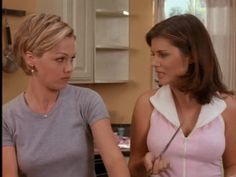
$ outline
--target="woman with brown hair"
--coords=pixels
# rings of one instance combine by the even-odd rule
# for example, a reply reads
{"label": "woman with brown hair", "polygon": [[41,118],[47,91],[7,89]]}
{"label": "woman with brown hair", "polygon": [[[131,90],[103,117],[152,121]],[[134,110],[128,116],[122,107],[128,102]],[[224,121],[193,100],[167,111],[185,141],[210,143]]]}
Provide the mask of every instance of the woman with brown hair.
{"label": "woman with brown hair", "polygon": [[[132,177],[154,176],[163,177],[222,177],[223,174],[226,177],[236,175],[236,99],[232,92],[227,90],[226,86],[222,83],[220,67],[210,38],[208,33],[204,26],[198,18],[189,14],[184,14],[171,17],[153,26],[146,36],[146,40],[151,50],[152,65],[156,72],[159,82],[162,86],[158,89],[148,91],[142,95],[138,99],[133,113],[131,133],[131,149],[129,167]],[[223,164],[224,173],[222,171],[222,160]]]}

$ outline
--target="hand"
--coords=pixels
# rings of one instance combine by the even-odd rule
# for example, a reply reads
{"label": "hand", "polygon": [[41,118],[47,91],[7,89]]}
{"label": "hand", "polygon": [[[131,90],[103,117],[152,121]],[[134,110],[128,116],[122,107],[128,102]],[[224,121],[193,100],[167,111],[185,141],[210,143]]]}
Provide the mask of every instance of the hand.
{"label": "hand", "polygon": [[145,168],[148,173],[149,177],[152,174],[158,174],[163,171],[164,171],[168,168],[169,168],[170,165],[168,161],[162,157],[158,158],[154,158],[156,157],[150,152],[147,152],[144,158],[144,164]]}

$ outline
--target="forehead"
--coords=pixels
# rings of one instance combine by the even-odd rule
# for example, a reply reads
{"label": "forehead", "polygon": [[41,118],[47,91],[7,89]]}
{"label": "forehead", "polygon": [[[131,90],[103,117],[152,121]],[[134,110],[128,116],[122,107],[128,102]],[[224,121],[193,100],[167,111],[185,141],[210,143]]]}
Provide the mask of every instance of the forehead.
{"label": "forehead", "polygon": [[60,54],[71,56],[71,57],[76,55],[75,38],[71,37],[67,37],[65,38],[60,41],[51,49],[43,53],[42,58],[43,56],[46,57],[50,57]]}
{"label": "forehead", "polygon": [[151,42],[151,49],[155,49],[156,51],[156,49],[160,50],[164,49],[162,50],[166,49],[164,50],[169,49],[176,48],[171,42],[169,39],[162,37],[156,37],[152,39]]}
{"label": "forehead", "polygon": [[66,37],[64,38],[60,41],[58,42],[54,48],[55,49],[62,49],[70,47],[73,45],[75,45],[75,38],[73,37]]}
{"label": "forehead", "polygon": [[55,52],[62,51],[73,52],[74,54],[75,48],[75,38],[73,37],[65,37],[65,38],[58,42],[50,51],[51,52]]}

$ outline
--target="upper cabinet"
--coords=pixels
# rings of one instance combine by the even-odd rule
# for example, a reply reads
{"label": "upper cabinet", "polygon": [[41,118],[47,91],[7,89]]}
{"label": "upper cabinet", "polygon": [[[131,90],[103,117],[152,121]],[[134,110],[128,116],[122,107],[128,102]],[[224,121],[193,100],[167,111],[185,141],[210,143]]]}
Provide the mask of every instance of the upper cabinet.
{"label": "upper cabinet", "polygon": [[128,82],[129,74],[129,10],[129,4],[128,0],[55,0],[40,0],[38,6],[40,12],[53,13],[59,15],[74,28],[76,38],[76,47],[77,53],[74,68],[70,82],[73,83],[113,83]]}
{"label": "upper cabinet", "polygon": [[111,83],[128,82],[129,70],[129,4],[128,0],[96,0],[95,3],[96,18],[95,19],[95,41],[96,45],[95,62],[95,73],[94,77],[96,83]]}

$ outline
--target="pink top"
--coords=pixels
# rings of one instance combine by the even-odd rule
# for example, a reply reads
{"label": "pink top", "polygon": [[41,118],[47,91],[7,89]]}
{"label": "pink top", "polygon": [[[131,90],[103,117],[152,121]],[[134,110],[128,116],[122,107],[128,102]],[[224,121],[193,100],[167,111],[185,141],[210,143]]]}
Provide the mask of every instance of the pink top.
{"label": "pink top", "polygon": [[[163,156],[170,161],[170,168],[165,172],[163,172],[159,175],[152,175],[158,177],[222,177],[222,157],[225,147],[224,121],[221,114],[226,107],[226,105],[224,101],[218,98],[214,97],[211,103],[202,106],[196,125],[190,134],[186,138],[181,129],[178,133]],[[151,97],[150,100],[155,109],[152,112],[150,123],[150,128],[147,139],[147,143],[149,151],[154,153],[157,156],[170,139],[180,124],[179,121],[175,105],[170,88],[168,85],[161,87],[154,96]]]}

